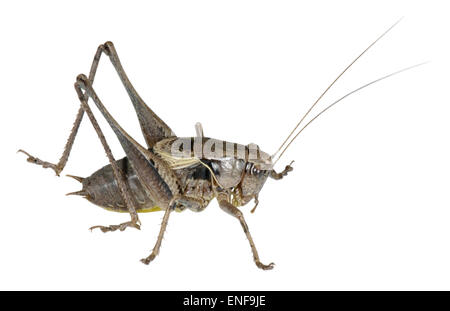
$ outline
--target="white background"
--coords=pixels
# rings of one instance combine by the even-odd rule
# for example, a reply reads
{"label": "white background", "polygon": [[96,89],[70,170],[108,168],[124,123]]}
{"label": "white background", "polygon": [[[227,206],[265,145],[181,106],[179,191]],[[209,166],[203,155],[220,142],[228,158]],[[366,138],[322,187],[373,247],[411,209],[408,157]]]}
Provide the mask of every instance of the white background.
{"label": "white background", "polygon": [[[450,184],[449,19],[445,1],[313,1],[78,1],[18,1],[0,4],[1,138],[0,289],[77,289],[216,290],[276,289],[297,290],[347,290],[450,289]],[[260,204],[255,214],[248,213],[254,204],[242,207],[263,263],[276,262],[273,271],[261,271],[254,265],[247,240],[237,220],[222,212],[215,201],[202,213],[172,214],[159,257],[147,267],[138,261],[152,249],[159,229],[162,213],[142,214],[142,229],[104,234],[87,230],[90,226],[115,224],[128,220],[128,215],[109,213],[79,197],[67,197],[63,194],[80,189],[79,184],[64,174],[87,176],[108,162],[90,123],[85,118],[62,178],[55,177],[53,172],[27,163],[24,155],[15,153],[20,147],[45,160],[58,162],[79,105],[73,86],[77,73],[87,74],[97,45],[111,39],[133,84],[150,107],[181,136],[194,135],[194,122],[201,121],[207,136],[245,144],[253,142],[272,154],[313,101],[352,59],[401,16],[406,18],[368,53],[332,89],[315,112],[351,90],[378,77],[419,62],[430,60],[429,64],[386,80],[346,99],[311,125],[278,163],[278,171],[294,158],[294,171],[283,181],[268,180],[260,195]],[[110,63],[103,57],[94,86],[108,108],[127,131],[143,143],[134,111]],[[114,135],[97,113],[116,158],[124,155]]]}

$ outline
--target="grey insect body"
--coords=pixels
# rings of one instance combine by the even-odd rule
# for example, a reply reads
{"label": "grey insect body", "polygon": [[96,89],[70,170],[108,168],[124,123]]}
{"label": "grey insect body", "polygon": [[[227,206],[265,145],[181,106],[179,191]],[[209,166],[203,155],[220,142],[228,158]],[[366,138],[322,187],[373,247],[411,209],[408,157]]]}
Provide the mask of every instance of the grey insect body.
{"label": "grey insect body", "polygon": [[[242,145],[204,137],[201,124],[196,124],[197,137],[180,138],[144,103],[130,82],[120,62],[114,46],[110,41],[99,46],[90,70],[89,77],[78,75],[74,86],[81,104],[62,156],[57,164],[44,161],[22,150],[28,157],[26,161],[48,168],[52,168],[58,176],[66,164],[84,114],[87,115],[96,132],[110,163],[86,178],[69,175],[82,183],[82,189],[69,194],[81,195],[91,202],[106,209],[117,212],[128,212],[132,220],[116,225],[90,227],[105,232],[118,230],[122,231],[129,227],[140,229],[139,213],[144,212],[163,211],[164,215],[157,241],[149,256],[141,260],[146,265],[158,255],[164,233],[172,211],[182,211],[188,209],[195,212],[203,211],[213,199],[217,200],[220,208],[237,219],[240,223],[250,244],[255,264],[263,270],[273,269],[274,263],[262,264],[242,212],[239,208],[254,200],[255,206],[252,213],[258,204],[258,195],[269,177],[279,181],[293,169],[290,163],[280,174],[274,170],[274,166],[284,152],[301,131],[320,115],[352,92],[325,108],[309,122],[287,143],[291,136],[305,117],[334,83],[337,79],[331,84],[307,112],[275,154],[271,156],[254,144]],[[137,115],[146,144],[142,146],[123,130],[103,104],[92,86],[100,59],[103,53],[109,57],[132,102]],[[93,101],[116,135],[126,154],[125,158],[116,161],[88,103],[89,98]],[[276,161],[273,157],[284,148]],[[384,78],[384,77],[359,88],[358,90]],[[338,78],[352,65],[349,65]],[[380,39],[387,31],[370,46]],[[352,64],[364,53],[366,49]]]}
{"label": "grey insect body", "polygon": [[[86,112],[102,144],[110,163],[86,178],[71,176],[82,183],[82,190],[70,194],[83,196],[91,202],[108,210],[119,212],[129,212],[132,220],[116,225],[90,227],[97,228],[105,232],[119,230],[123,231],[128,227],[140,228],[138,213],[163,210],[164,215],[157,241],[150,255],[141,261],[147,264],[152,261],[158,254],[171,211],[189,209],[196,212],[202,211],[215,197],[219,202],[219,207],[239,219],[250,243],[256,265],[263,269],[271,269],[273,264],[265,265],[261,263],[251,236],[242,214],[233,203],[241,205],[248,202],[248,197],[257,198],[258,186],[252,189],[253,193],[249,193],[245,181],[241,190],[241,182],[246,174],[251,174],[244,168],[252,161],[257,165],[267,164],[267,159],[261,160],[263,153],[256,149],[256,158],[250,159],[251,149],[246,146],[217,141],[204,138],[201,124],[196,124],[197,137],[179,139],[174,133],[144,102],[137,93],[126,75],[113,44],[108,41],[99,47],[94,57],[89,76],[79,75],[74,86],[81,104],[73,127],[61,159],[57,164],[43,161],[22,150],[18,150],[28,155],[27,161],[53,169],[58,176],[66,164],[83,116]],[[136,112],[147,147],[142,146],[126,133],[104,106],[92,86],[100,58],[103,53],[108,55],[130,97]],[[90,97],[114,131],[126,154],[126,158],[116,161],[88,103]],[[200,145],[196,144],[187,156],[180,157],[173,148],[175,142],[200,141]],[[219,154],[219,146],[232,146],[234,152],[226,157]],[[205,149],[205,145],[211,147],[208,152],[197,156],[195,148]],[[247,196],[241,196],[243,189]],[[238,193],[240,198],[234,198]]]}
{"label": "grey insect body", "polygon": [[[271,172],[257,169],[255,163],[247,162],[243,159],[232,157],[223,157],[219,158],[200,158],[198,162],[182,168],[174,169],[181,188],[181,192],[188,196],[201,197],[205,202],[204,207],[194,211],[202,211],[215,196],[216,192],[226,191],[231,194],[235,202],[240,202],[235,206],[243,206],[256,197]],[[82,183],[82,190],[69,194],[74,195],[81,195],[91,202],[110,211],[127,212],[127,207],[120,193],[118,184],[114,177],[112,166],[107,165],[85,178],[69,175]],[[152,199],[150,194],[141,183],[129,160],[125,157],[115,163],[121,171],[129,188],[132,197],[136,204],[136,212],[149,212],[162,210]],[[159,148],[156,154],[163,159],[167,156]],[[181,204],[176,210],[180,211],[185,209]]]}

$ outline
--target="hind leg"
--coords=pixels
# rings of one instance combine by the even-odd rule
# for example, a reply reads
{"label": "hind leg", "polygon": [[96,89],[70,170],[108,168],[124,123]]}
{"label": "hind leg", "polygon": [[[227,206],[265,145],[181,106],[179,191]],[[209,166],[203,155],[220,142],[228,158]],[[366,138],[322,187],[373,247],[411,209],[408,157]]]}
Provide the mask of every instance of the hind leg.
{"label": "hind leg", "polygon": [[[55,172],[58,177],[64,168],[67,162],[80,125],[83,118],[84,111],[81,106],[78,111],[72,128],[68,139],[64,148],[63,154],[57,164],[55,164],[45,161],[33,156],[27,152],[21,149],[17,151],[23,153],[28,156],[27,161],[41,166],[44,168],[52,168]],[[102,52],[101,45],[97,50],[92,63],[89,75],[89,80],[92,84],[94,82],[95,76],[98,66]],[[85,96],[85,100],[87,101],[89,97]]]}
{"label": "hind leg", "polygon": [[[128,94],[134,106],[141,128],[142,132],[147,143],[148,147],[152,147],[155,143],[163,138],[175,135],[171,129],[150,109],[140,97],[129,80],[121,64],[113,43],[108,41],[98,47],[92,63],[88,79],[90,85],[92,86],[101,56],[104,52],[108,56]],[[65,166],[67,162],[76,136],[84,114],[84,109],[80,107],[70,134],[59,162],[56,164],[42,160],[21,149],[17,151],[28,155],[27,161],[35,164],[40,165],[44,168],[52,168],[58,176]],[[84,93],[84,98],[87,104],[89,97]]]}
{"label": "hind leg", "polygon": [[131,221],[125,222],[118,225],[102,226],[94,226],[90,228],[92,230],[98,228],[104,232],[114,231],[118,230],[122,231],[129,227],[140,229],[140,222],[135,207],[135,203],[131,195],[131,192],[121,170],[117,165],[116,161],[113,156],[111,150],[101,129],[93,113],[87,104],[86,97],[76,82],[75,88],[81,103],[81,106],[88,116],[100,140],[113,170],[113,174],[118,186],[121,195],[131,216]]}

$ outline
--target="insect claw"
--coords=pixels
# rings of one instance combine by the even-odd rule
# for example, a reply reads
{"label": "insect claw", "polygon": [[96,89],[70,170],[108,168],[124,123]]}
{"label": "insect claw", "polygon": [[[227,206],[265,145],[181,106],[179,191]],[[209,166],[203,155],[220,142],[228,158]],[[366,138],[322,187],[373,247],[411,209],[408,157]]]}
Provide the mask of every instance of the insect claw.
{"label": "insect claw", "polygon": [[155,259],[156,255],[156,254],[152,252],[151,255],[150,255],[147,257],[140,260],[143,263],[147,265],[152,261]]}
{"label": "insect claw", "polygon": [[100,229],[103,233],[117,231],[115,230],[123,231],[128,227],[132,227],[137,229],[140,230],[140,225],[132,221],[127,222],[117,225],[113,225],[107,226],[98,225],[90,227],[89,229],[92,233],[93,229]]}
{"label": "insect claw", "polygon": [[28,156],[32,156],[25,151],[21,149],[19,149],[19,151],[18,149],[16,153],[23,153],[27,155]]}
{"label": "insect claw", "polygon": [[102,225],[96,225],[98,226],[93,226],[88,229],[92,232],[93,230],[98,228],[99,229],[104,233],[109,232],[107,231],[112,231],[108,228],[110,227],[100,226]]}
{"label": "insect claw", "polygon": [[42,166],[44,168],[52,168],[55,172],[57,176],[61,176],[59,174],[62,169],[59,168],[58,165],[56,165],[52,163],[40,160],[40,159],[33,156],[27,152],[21,149],[20,149],[16,152],[19,153],[23,153],[28,156],[27,161],[27,162]]}
{"label": "insect claw", "polygon": [[262,269],[263,270],[272,270],[274,268],[275,264],[274,262],[273,264],[273,262],[267,265],[263,264],[258,260],[259,261],[255,261],[256,264],[258,268]]}

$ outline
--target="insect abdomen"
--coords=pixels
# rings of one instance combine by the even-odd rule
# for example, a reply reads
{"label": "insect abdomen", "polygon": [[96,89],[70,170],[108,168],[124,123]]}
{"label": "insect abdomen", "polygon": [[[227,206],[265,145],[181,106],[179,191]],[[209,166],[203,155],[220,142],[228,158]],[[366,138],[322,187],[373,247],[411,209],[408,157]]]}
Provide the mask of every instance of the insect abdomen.
{"label": "insect abdomen", "polygon": [[[95,204],[106,209],[117,212],[128,212],[126,205],[120,194],[118,185],[114,177],[111,165],[107,165],[92,174],[91,176],[81,179],[83,190],[73,193],[84,196],[86,199]],[[156,206],[149,196],[138,179],[127,157],[124,158],[116,161],[118,167],[123,173],[126,180],[132,196],[132,198],[136,205],[135,207],[137,212],[148,212],[162,210]]]}

